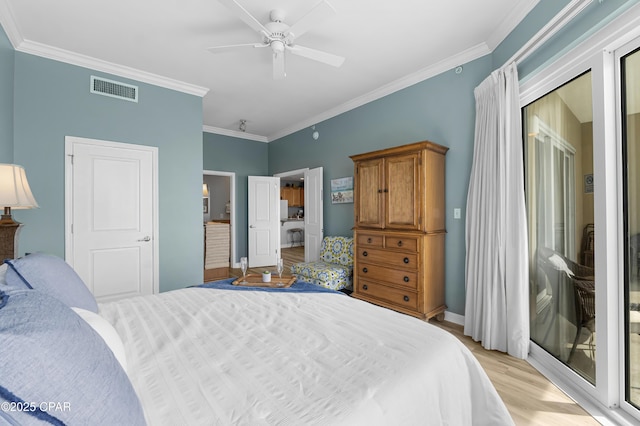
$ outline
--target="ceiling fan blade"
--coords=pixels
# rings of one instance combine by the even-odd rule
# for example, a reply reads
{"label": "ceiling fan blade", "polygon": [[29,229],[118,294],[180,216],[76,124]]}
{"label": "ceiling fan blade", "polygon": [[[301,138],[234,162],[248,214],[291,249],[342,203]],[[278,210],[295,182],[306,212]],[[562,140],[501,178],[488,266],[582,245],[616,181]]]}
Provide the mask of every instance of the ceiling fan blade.
{"label": "ceiling fan blade", "polygon": [[285,55],[283,51],[279,53],[273,53],[273,78],[276,80],[284,79],[286,77],[285,66]]}
{"label": "ceiling fan blade", "polygon": [[241,5],[235,0],[217,0],[222,4],[234,13],[242,20],[253,29],[258,32],[264,34],[268,35],[269,31],[252,15]]}
{"label": "ceiling fan blade", "polygon": [[325,0],[322,0],[308,12],[299,20],[290,27],[289,32],[295,38],[299,37],[317,24],[331,16],[335,15],[336,12],[332,5]]}
{"label": "ceiling fan blade", "polygon": [[228,45],[208,47],[207,50],[213,53],[217,53],[226,51],[231,50],[236,50],[237,48],[241,48],[250,47],[255,48],[268,47],[268,44],[260,43],[245,43],[247,44],[242,44]]}
{"label": "ceiling fan blade", "polygon": [[321,62],[336,67],[340,67],[346,59],[340,56],[335,55],[325,52],[301,46],[297,45],[287,46],[287,49],[292,53],[296,55],[304,57]]}

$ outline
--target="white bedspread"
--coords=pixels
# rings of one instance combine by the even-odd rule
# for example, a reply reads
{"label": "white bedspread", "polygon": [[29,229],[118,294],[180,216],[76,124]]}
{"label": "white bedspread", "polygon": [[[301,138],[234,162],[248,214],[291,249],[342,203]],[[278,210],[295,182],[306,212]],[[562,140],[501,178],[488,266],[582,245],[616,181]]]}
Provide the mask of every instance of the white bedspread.
{"label": "white bedspread", "polygon": [[505,407],[485,373],[471,353],[454,336],[423,321],[338,294],[316,293],[277,293],[190,288],[150,296],[138,297],[100,305],[100,314],[113,324],[124,341],[130,378],[140,398],[149,425],[390,425],[490,425],[513,424]]}

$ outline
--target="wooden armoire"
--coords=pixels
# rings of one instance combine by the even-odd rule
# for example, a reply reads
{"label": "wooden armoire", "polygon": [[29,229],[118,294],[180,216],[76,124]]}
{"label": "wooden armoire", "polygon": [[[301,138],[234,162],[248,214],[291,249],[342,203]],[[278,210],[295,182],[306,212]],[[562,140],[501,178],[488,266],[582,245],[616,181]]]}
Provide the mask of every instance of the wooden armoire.
{"label": "wooden armoire", "polygon": [[354,297],[424,319],[435,317],[439,320],[444,319],[445,303],[444,274],[445,226],[445,156],[448,148],[428,141],[424,141],[382,150],[350,156],[354,163],[354,255]]}

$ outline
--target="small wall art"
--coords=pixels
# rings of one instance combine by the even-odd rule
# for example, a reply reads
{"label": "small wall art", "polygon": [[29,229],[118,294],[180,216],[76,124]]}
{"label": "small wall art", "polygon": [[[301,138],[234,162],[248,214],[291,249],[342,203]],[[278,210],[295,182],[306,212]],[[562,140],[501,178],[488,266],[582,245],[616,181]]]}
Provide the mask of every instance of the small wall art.
{"label": "small wall art", "polygon": [[332,204],[347,203],[353,203],[353,176],[335,179],[331,179],[331,196]]}
{"label": "small wall art", "polygon": [[584,192],[587,194],[592,194],[594,190],[594,184],[593,175],[594,174],[590,173],[584,175]]}

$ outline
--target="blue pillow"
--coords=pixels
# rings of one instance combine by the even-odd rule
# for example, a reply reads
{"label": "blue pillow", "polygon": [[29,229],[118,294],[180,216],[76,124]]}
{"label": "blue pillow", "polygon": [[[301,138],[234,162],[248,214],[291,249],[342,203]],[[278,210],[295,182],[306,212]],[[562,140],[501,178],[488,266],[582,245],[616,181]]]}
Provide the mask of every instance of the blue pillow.
{"label": "blue pillow", "polygon": [[0,293],[0,405],[13,404],[13,407],[27,407],[21,411],[3,410],[0,420],[22,425],[39,424],[94,425],[145,425],[144,415],[138,398],[126,374],[109,348],[90,326],[62,302],[43,292],[24,289],[10,289]]}
{"label": "blue pillow", "polygon": [[98,307],[94,297],[86,285],[69,264],[59,257],[42,253],[33,253],[20,258],[6,261],[9,266],[5,277],[7,284],[14,286],[25,285],[29,288],[43,291],[57,298],[70,307],[77,307],[97,313]]}

